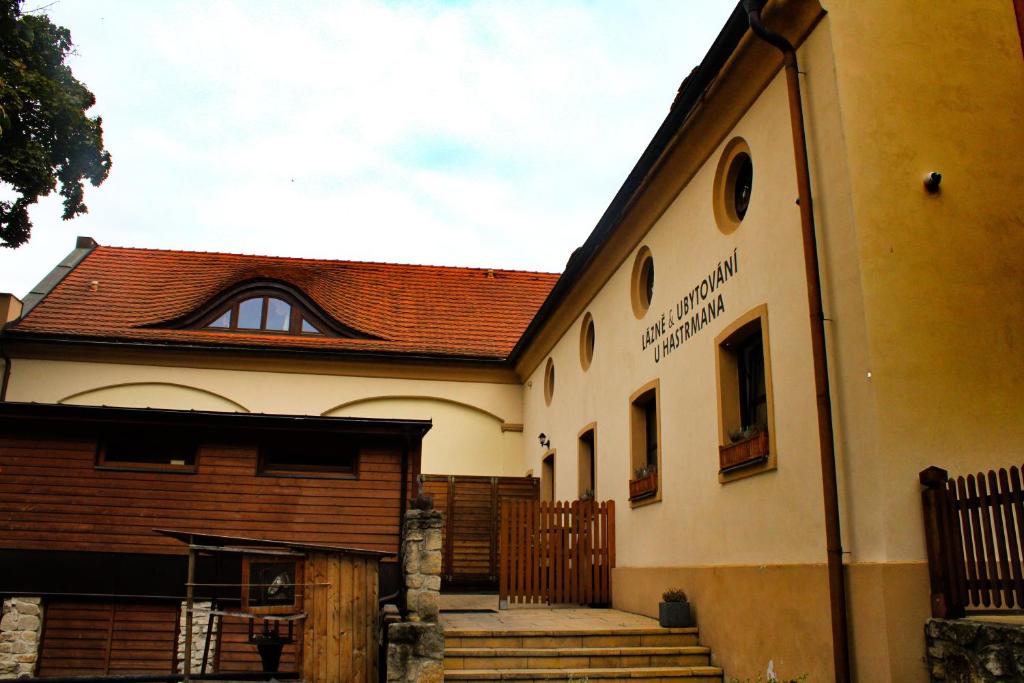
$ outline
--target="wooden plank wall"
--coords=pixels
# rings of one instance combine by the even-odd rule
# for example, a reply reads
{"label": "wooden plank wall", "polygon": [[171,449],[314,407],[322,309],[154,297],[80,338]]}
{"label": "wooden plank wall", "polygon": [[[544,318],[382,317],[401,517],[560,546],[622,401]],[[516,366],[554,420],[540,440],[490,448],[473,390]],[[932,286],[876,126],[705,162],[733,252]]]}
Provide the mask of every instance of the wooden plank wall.
{"label": "wooden plank wall", "polygon": [[536,500],[539,496],[539,484],[537,478],[523,477],[493,477],[438,475],[423,475],[423,490],[434,497],[435,508],[445,514],[443,557],[443,574],[446,584],[490,584],[497,587],[498,567],[498,537],[501,503],[507,500]]}
{"label": "wooden plank wall", "polygon": [[376,683],[378,662],[377,622],[378,618],[378,560],[372,557],[318,553],[309,553],[305,565],[305,580],[308,585],[304,594],[304,610],[307,616],[304,620],[301,669],[303,681],[351,681],[355,683]]}
{"label": "wooden plank wall", "polygon": [[[248,642],[248,619],[236,617],[223,617],[216,653],[216,662],[209,662],[207,671],[228,672],[259,672],[263,670],[262,663],[255,645]],[[301,646],[302,626],[298,625],[294,630],[295,642],[284,646],[279,667],[280,672],[298,671],[298,652]],[[262,628],[262,621],[257,619],[254,624],[254,631],[259,632]],[[281,624],[282,635],[287,635],[287,624]]]}
{"label": "wooden plank wall", "polygon": [[611,600],[611,570],[615,565],[614,501],[539,502],[535,501],[507,501],[502,506],[502,521],[500,531],[500,577],[499,598],[513,603],[584,604],[609,604]]}
{"label": "wooden plank wall", "polygon": [[68,439],[32,439],[0,435],[0,548],[175,554],[185,554],[185,545],[153,533],[153,528],[175,528],[217,534],[262,537],[303,542],[344,545],[397,552],[401,452],[383,447],[366,449],[361,455],[358,480],[256,475],[257,447],[201,446],[196,473],[175,473],[108,471],[95,469],[96,441]]}
{"label": "wooden plank wall", "polygon": [[44,677],[91,675],[162,674],[171,672],[176,650],[179,609],[177,604],[160,603],[144,604],[50,600],[45,603],[43,636],[40,651],[38,675]]}

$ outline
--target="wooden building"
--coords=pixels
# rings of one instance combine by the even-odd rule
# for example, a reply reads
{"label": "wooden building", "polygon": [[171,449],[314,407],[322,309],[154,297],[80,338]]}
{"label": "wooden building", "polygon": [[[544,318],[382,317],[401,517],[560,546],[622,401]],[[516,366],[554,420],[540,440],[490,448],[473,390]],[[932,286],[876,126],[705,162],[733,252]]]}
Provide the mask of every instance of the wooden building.
{"label": "wooden building", "polygon": [[[179,650],[179,624],[186,577],[186,546],[154,529],[173,528],[208,536],[272,538],[315,548],[357,548],[365,554],[388,556],[379,589],[376,560],[370,577],[363,566],[358,588],[349,581],[345,599],[357,602],[376,617],[378,594],[396,596],[400,519],[419,472],[420,442],[431,426],[427,421],[334,418],[6,403],[0,404],[0,492],[3,520],[0,524],[0,568],[4,594],[43,596],[44,618],[39,655],[39,675],[169,673]],[[213,646],[212,671],[261,670],[243,619],[226,618]],[[238,586],[242,580],[239,558],[229,556],[200,562],[198,598],[238,610]],[[283,671],[298,668],[298,645],[284,652]]]}

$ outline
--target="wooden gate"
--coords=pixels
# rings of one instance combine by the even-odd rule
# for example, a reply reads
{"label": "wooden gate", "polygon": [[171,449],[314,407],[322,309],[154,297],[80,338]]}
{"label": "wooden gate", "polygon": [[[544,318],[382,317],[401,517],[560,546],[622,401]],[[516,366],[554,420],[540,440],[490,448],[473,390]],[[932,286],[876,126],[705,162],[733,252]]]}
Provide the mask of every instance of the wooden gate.
{"label": "wooden gate", "polygon": [[615,565],[614,502],[578,501],[570,502],[509,501],[503,504],[500,535],[500,599],[513,603],[540,603],[609,604],[611,600],[611,570]]}
{"label": "wooden gate", "polygon": [[926,542],[931,588],[932,616],[939,618],[963,618],[968,609],[1003,609],[1024,607],[1024,486],[1021,469],[1013,467],[952,478],[942,468],[930,467],[920,473]]}
{"label": "wooden gate", "polygon": [[445,586],[471,586],[496,590],[498,586],[498,535],[502,502],[510,500],[536,500],[539,496],[539,480],[531,477],[493,477],[437,475],[422,475],[422,490],[433,496],[435,508],[445,514],[443,549],[443,579]]}

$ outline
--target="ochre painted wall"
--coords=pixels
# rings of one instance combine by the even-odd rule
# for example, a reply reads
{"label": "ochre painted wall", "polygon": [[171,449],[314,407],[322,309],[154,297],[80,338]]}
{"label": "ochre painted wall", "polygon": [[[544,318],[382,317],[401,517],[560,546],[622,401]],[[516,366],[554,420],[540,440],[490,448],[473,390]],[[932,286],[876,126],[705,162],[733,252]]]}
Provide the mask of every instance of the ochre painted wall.
{"label": "ochre painted wall", "polygon": [[519,384],[368,377],[227,369],[14,358],[7,400],[118,406],[289,414],[432,419],[435,425],[424,438],[422,469],[426,473],[522,476],[522,433],[508,428],[521,422],[521,388]]}

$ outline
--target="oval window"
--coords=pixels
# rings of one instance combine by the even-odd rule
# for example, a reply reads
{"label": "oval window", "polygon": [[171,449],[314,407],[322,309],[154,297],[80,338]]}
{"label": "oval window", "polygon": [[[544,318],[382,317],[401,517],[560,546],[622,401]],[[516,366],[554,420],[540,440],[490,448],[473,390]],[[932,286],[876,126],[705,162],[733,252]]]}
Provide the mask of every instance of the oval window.
{"label": "oval window", "polygon": [[735,138],[726,145],[719,162],[714,183],[714,211],[716,222],[720,231],[728,235],[737,229],[748,213],[752,196],[754,173],[751,153],[746,141],[741,138]]}
{"label": "oval window", "polygon": [[593,357],[596,340],[596,332],[592,314],[588,312],[583,321],[581,328],[580,350],[581,358],[581,364],[584,370],[587,370],[591,364]]}
{"label": "oval window", "polygon": [[553,360],[549,358],[546,365],[544,380],[544,395],[546,404],[550,405],[553,395],[555,384],[555,370]]}
{"label": "oval window", "polygon": [[631,301],[635,317],[639,319],[645,315],[653,300],[655,280],[655,272],[653,259],[650,249],[644,245],[639,251],[634,261],[631,283]]}

